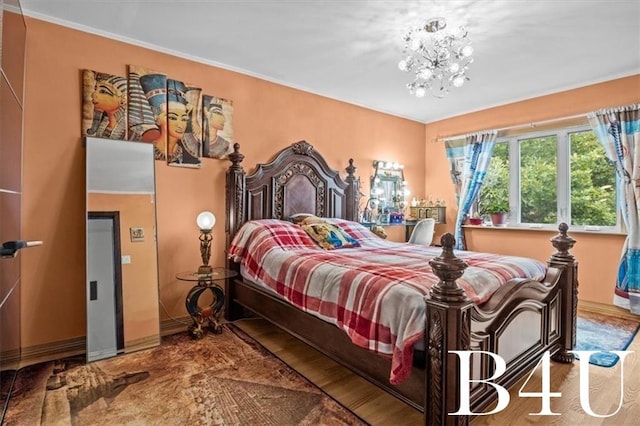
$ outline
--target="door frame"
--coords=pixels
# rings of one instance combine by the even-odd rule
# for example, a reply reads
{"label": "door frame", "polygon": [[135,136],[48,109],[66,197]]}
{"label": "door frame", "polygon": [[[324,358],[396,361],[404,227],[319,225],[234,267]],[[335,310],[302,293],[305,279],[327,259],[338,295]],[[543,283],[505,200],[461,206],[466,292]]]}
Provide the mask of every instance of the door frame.
{"label": "door frame", "polygon": [[98,219],[107,219],[112,221],[113,227],[113,241],[114,275],[115,299],[116,337],[116,347],[118,353],[124,350],[124,334],[122,282],[121,248],[120,229],[120,219],[118,211],[88,211],[87,220]]}

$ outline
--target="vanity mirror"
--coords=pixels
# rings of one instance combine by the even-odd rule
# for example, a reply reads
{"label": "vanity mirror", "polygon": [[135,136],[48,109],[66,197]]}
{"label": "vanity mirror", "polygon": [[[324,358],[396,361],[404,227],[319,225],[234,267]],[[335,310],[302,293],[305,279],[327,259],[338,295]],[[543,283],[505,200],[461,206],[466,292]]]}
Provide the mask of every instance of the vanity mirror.
{"label": "vanity mirror", "polygon": [[406,206],[406,197],[409,193],[406,182],[404,178],[404,165],[396,163],[376,160],[373,162],[374,172],[371,178],[371,194],[369,202],[369,208],[377,211],[381,222],[386,223],[388,215],[394,213],[402,213]]}
{"label": "vanity mirror", "polygon": [[156,234],[155,181],[155,164],[152,144],[92,138],[86,138],[87,266],[86,300],[87,306],[87,361],[91,361],[158,345],[160,341],[159,323],[158,270]]}

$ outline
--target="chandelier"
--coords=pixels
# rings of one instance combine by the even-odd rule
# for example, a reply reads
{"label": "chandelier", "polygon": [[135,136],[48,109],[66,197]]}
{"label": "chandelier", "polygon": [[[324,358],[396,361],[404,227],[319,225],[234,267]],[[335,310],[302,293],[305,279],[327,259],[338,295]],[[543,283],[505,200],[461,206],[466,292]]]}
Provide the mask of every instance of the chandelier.
{"label": "chandelier", "polygon": [[443,18],[432,18],[422,27],[411,29],[404,38],[405,44],[403,52],[406,56],[398,64],[400,70],[414,74],[414,81],[406,85],[410,92],[420,98],[425,96],[427,90],[431,90],[435,97],[442,98],[448,93],[451,87],[461,87],[468,78],[466,74],[468,67],[473,61],[473,49],[466,30],[462,26],[455,32],[445,31],[447,21]]}

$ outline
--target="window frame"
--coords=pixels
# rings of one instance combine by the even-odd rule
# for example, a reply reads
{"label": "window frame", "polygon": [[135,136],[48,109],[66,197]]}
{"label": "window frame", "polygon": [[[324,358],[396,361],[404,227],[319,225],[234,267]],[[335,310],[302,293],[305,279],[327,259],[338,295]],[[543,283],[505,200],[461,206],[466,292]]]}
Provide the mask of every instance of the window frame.
{"label": "window frame", "polygon": [[[620,196],[620,189],[619,180],[616,175],[615,181],[616,201],[616,224],[612,226],[576,225],[571,223],[571,134],[594,130],[587,124],[542,129],[537,131],[525,132],[516,135],[500,136],[496,139],[496,144],[508,143],[509,179],[508,186],[509,202],[508,223],[507,227],[515,228],[556,230],[559,223],[565,222],[574,230],[598,233],[617,233],[624,232],[621,214],[617,200]],[[522,223],[520,183],[520,151],[521,141],[529,140],[535,138],[552,137],[556,137],[556,174],[557,224],[533,223]],[[477,200],[475,206],[477,212]]]}

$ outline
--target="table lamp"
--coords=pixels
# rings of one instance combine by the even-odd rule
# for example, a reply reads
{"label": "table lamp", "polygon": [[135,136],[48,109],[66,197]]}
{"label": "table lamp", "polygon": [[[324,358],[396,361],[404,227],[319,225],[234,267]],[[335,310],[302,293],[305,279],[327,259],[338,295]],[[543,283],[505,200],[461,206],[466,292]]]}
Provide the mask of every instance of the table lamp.
{"label": "table lamp", "polygon": [[200,249],[202,261],[202,265],[198,269],[198,274],[211,274],[213,270],[209,264],[211,253],[212,227],[214,227],[216,220],[214,214],[208,211],[202,211],[197,217],[196,221],[200,231]]}

